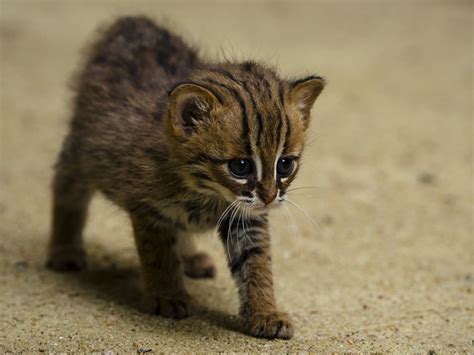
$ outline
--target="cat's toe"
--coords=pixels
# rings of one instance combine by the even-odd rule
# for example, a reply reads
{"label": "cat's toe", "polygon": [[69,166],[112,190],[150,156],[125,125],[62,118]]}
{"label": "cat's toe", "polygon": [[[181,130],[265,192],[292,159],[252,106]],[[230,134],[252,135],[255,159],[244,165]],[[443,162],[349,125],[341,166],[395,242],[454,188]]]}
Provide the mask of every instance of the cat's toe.
{"label": "cat's toe", "polygon": [[85,252],[82,248],[72,247],[62,248],[52,248],[49,252],[48,258],[46,263],[46,267],[53,270],[58,271],[64,272],[73,271],[78,271],[83,270],[86,266],[86,256]]}
{"label": "cat's toe", "polygon": [[209,255],[203,253],[199,253],[194,255],[183,257],[184,269],[185,274],[189,277],[194,278],[212,278],[216,275],[216,270],[213,262]]}
{"label": "cat's toe", "polygon": [[158,297],[156,307],[156,313],[164,317],[176,319],[182,319],[187,317],[191,315],[193,310],[192,302],[191,298],[187,293],[182,295],[173,297],[174,298],[164,297]]}
{"label": "cat's toe", "polygon": [[286,313],[278,312],[273,312],[273,313],[253,315],[245,319],[245,324],[247,332],[252,336],[271,339],[288,339],[292,338],[294,332],[291,320]]}

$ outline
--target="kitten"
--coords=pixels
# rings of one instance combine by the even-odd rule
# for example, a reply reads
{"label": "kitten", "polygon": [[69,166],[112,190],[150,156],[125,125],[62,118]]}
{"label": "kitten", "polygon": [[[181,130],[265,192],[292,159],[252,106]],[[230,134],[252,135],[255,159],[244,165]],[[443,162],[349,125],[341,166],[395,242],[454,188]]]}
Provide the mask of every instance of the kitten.
{"label": "kitten", "polygon": [[183,284],[183,274],[193,277],[213,277],[215,270],[211,258],[195,249],[190,234],[217,228],[228,256],[229,268],[239,287],[240,312],[246,331],[253,336],[289,339],[294,333],[288,314],[278,311],[274,298],[267,213],[270,208],[284,203],[286,190],[295,177],[299,167],[312,106],[325,84],[321,77],[313,76],[291,81],[284,80],[266,66],[250,61],[239,63],[210,63],[202,61],[194,50],[180,38],[143,17],[126,17],[118,20],[106,31],[92,48],[86,64],[77,81],[75,107],[70,128],[57,163],[53,187],[53,223],[47,266],[56,270],[78,270],[86,265],[81,233],[85,223],[88,205],[94,192],[99,190],[130,214],[146,289],[156,303],[156,312],[166,317],[183,318],[191,313],[191,299]]}

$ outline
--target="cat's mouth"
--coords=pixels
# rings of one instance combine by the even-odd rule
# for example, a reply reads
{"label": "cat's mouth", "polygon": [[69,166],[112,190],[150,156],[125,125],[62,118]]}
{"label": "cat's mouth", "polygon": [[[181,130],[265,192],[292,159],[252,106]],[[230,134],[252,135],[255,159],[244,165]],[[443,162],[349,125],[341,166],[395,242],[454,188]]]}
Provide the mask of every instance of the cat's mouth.
{"label": "cat's mouth", "polygon": [[285,197],[283,196],[279,196],[269,203],[266,203],[256,197],[251,198],[247,197],[238,197],[237,200],[245,206],[247,206],[251,209],[256,211],[263,212],[280,207],[283,202],[285,201]]}

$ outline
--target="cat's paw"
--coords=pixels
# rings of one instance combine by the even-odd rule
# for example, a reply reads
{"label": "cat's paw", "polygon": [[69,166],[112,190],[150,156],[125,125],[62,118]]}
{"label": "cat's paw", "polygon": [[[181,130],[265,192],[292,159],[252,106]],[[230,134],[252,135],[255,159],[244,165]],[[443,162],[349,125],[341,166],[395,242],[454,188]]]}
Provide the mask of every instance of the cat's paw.
{"label": "cat's paw", "polygon": [[189,256],[183,257],[184,271],[187,276],[193,278],[212,278],[216,275],[216,270],[213,262],[209,255],[203,253],[199,253]]}
{"label": "cat's paw", "polygon": [[294,332],[292,324],[288,314],[280,312],[273,312],[266,314],[256,314],[245,318],[244,322],[245,322],[246,331],[251,335],[257,337],[272,339],[278,338],[279,339],[290,339],[293,335]]}
{"label": "cat's paw", "polygon": [[177,296],[172,297],[165,297],[159,296],[156,300],[156,313],[164,317],[176,319],[182,319],[187,317],[191,315],[193,310],[192,301],[191,297],[187,293],[183,292],[183,293]]}
{"label": "cat's paw", "polygon": [[86,256],[85,252],[82,248],[76,247],[55,247],[50,249],[47,261],[46,263],[46,267],[54,270],[63,272],[72,271],[80,271],[86,267]]}

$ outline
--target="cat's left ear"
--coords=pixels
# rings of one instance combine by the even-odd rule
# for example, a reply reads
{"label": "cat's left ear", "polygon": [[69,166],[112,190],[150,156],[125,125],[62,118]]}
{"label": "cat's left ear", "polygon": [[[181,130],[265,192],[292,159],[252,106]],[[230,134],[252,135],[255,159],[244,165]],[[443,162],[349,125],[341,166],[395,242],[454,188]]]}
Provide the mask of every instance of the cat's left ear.
{"label": "cat's left ear", "polygon": [[290,105],[295,109],[301,112],[305,120],[305,124],[307,127],[308,123],[311,109],[315,101],[320,94],[324,88],[326,84],[325,80],[321,77],[317,76],[309,76],[309,77],[291,82],[290,81],[289,99]]}

